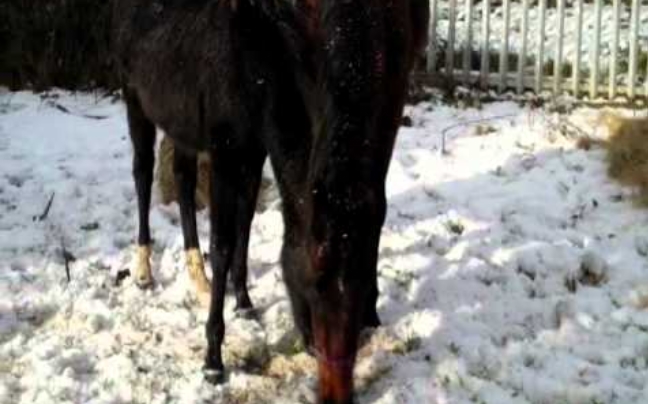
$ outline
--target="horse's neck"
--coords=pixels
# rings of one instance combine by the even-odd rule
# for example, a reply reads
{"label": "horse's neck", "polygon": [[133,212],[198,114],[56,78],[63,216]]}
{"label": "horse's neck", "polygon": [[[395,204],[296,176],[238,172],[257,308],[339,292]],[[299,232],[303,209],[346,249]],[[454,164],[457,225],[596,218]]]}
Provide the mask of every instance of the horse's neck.
{"label": "horse's neck", "polygon": [[297,0],[297,3],[300,8],[304,10],[316,10],[319,6],[322,0]]}
{"label": "horse's neck", "polygon": [[296,4],[299,11],[305,18],[307,22],[307,29],[311,37],[314,38],[320,18],[320,4],[322,0],[296,0]]}

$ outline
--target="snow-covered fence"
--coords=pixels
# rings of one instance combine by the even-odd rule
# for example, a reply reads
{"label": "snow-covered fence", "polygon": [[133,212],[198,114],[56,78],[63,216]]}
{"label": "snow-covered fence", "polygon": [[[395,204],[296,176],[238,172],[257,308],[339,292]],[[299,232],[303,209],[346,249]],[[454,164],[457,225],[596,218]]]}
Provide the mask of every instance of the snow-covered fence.
{"label": "snow-covered fence", "polygon": [[631,99],[648,95],[648,0],[430,0],[431,13],[430,38],[427,59],[427,72],[464,85],[496,89],[501,92],[512,89],[520,93],[530,90],[540,93],[548,91],[555,95],[568,92],[580,97],[613,99],[619,96],[626,96]]}

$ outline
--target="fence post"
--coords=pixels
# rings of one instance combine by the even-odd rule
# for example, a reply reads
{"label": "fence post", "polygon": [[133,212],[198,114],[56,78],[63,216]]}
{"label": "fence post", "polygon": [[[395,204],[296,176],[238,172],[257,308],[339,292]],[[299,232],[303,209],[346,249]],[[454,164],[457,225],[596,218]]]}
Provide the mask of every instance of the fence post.
{"label": "fence post", "polygon": [[446,53],[446,75],[448,79],[452,80],[454,76],[454,63],[455,41],[456,19],[457,0],[450,0],[449,7],[449,16],[448,41]]}
{"label": "fence post", "polygon": [[630,47],[629,70],[629,94],[630,99],[634,99],[636,94],[635,87],[636,87],[637,65],[638,42],[639,14],[640,4],[639,0],[632,0],[630,32]]}
{"label": "fence post", "polygon": [[437,0],[430,0],[430,16],[429,35],[429,39],[427,53],[427,72],[431,73],[435,72],[436,67],[437,51],[437,21],[438,17],[437,10]]}
{"label": "fence post", "polygon": [[525,71],[527,59],[527,44],[528,24],[529,4],[529,0],[523,0],[522,3],[523,10],[522,21],[522,25],[521,30],[522,40],[520,52],[518,60],[518,66],[517,89],[518,94],[522,94],[524,87],[524,81]]}
{"label": "fence post", "polygon": [[463,52],[463,80],[466,85],[470,84],[470,78],[472,54],[473,49],[472,44],[472,29],[473,7],[473,0],[466,0],[465,40]]}
{"label": "fence post", "polygon": [[562,73],[563,44],[565,11],[565,0],[558,0],[558,29],[556,47],[556,54],[554,58],[554,79],[553,88],[554,96],[559,96],[561,91]]}
{"label": "fence post", "polygon": [[546,0],[539,0],[539,8],[540,6],[539,15],[539,26],[537,35],[538,35],[537,53],[535,71],[535,90],[538,95],[542,92],[543,82],[543,74],[544,52],[545,23],[546,21]]}
{"label": "fence post", "polygon": [[602,0],[595,0],[595,14],[594,37],[593,49],[591,53],[592,57],[590,65],[591,70],[590,91],[590,97],[592,100],[596,98],[598,94],[599,68],[600,62],[601,17],[602,11]]}
{"label": "fence post", "polygon": [[583,24],[583,0],[577,0],[576,5],[576,11],[577,25],[575,42],[575,53],[574,68],[572,74],[573,81],[572,86],[572,90],[575,97],[579,97],[578,96],[580,92],[581,60],[582,30]]}
{"label": "fence post", "polygon": [[489,44],[490,26],[490,0],[483,0],[482,9],[482,38],[481,61],[481,87],[486,88],[488,84],[490,72],[490,48]]}
{"label": "fence post", "polygon": [[619,43],[620,21],[620,0],[613,0],[613,36],[610,60],[609,61],[609,99],[612,100],[616,97],[617,89],[617,74],[618,52]]}
{"label": "fence post", "polygon": [[511,0],[504,0],[503,4],[504,10],[504,31],[502,47],[500,51],[499,67],[500,75],[499,90],[503,91],[507,88],[508,64],[509,37],[508,33],[510,32],[510,8]]}

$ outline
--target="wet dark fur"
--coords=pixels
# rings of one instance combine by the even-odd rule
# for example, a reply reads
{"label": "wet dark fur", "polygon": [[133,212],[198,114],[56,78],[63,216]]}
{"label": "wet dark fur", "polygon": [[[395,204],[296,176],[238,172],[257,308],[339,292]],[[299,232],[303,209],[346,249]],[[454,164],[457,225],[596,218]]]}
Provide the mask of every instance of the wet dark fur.
{"label": "wet dark fur", "polygon": [[246,286],[248,236],[264,158],[269,154],[282,197],[285,228],[282,265],[297,327],[319,359],[319,402],[348,403],[353,401],[352,374],[360,328],[380,324],[375,308],[378,295],[376,267],[380,234],[386,213],[385,180],[402,112],[409,72],[416,55],[421,53],[427,32],[427,4],[422,0],[297,0],[301,15],[279,0],[116,0],[115,34],[134,149],[134,173],[140,212],[139,244],[150,244],[148,214],[153,165],[154,124],[164,129],[180,150],[176,163],[185,245],[197,247],[193,193],[195,186],[195,152],[208,150],[212,162],[210,258],[214,273],[210,314],[207,326],[208,348],[206,366],[212,379],[222,379],[223,302],[227,273],[232,271],[238,308],[252,308]]}

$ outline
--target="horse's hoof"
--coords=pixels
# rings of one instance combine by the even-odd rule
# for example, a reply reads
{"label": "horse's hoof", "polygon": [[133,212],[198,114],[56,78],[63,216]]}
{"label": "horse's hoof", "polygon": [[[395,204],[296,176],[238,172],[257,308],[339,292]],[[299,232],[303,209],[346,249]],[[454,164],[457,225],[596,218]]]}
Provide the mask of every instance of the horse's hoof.
{"label": "horse's hoof", "polygon": [[239,293],[236,293],[236,304],[234,310],[238,317],[248,319],[258,319],[258,314],[247,293],[247,291]]}
{"label": "horse's hoof", "polygon": [[154,282],[152,278],[139,278],[134,281],[136,285],[139,289],[144,290],[152,289],[154,285]]}
{"label": "horse's hoof", "polygon": [[381,326],[381,322],[377,314],[374,314],[366,316],[363,322],[363,326],[366,328],[377,328]]}
{"label": "horse's hoof", "polygon": [[135,266],[135,283],[141,290],[152,288],[154,283],[152,275],[150,262],[151,252],[151,247],[148,245],[140,245],[136,247]]}
{"label": "horse's hoof", "polygon": [[225,374],[224,370],[211,369],[207,368],[203,368],[203,372],[204,378],[208,383],[215,385],[222,384],[225,380]]}
{"label": "horse's hoof", "polygon": [[237,317],[240,318],[248,320],[258,320],[259,318],[259,314],[256,309],[252,306],[248,307],[236,307],[234,311]]}

